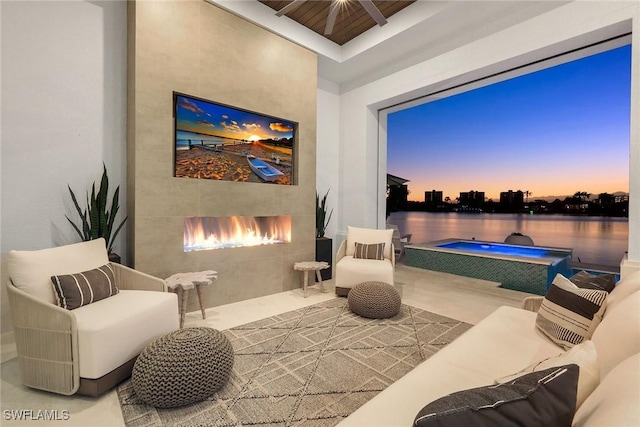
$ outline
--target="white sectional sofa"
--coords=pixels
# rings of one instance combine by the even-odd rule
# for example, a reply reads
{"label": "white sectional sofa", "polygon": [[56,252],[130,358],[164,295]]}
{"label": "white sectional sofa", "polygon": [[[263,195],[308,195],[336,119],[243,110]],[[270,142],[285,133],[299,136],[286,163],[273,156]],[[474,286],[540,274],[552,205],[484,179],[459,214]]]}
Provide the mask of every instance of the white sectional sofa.
{"label": "white sectional sofa", "polygon": [[[387,427],[412,425],[417,414],[426,405],[448,394],[467,389],[495,384],[496,380],[519,372],[529,366],[546,359],[568,354],[536,329],[536,312],[509,307],[501,307],[480,322],[452,343],[422,363],[357,410],[339,424],[340,427],[382,426]],[[623,427],[640,426],[640,270],[621,280],[607,298],[607,308],[590,341],[583,344],[595,347],[591,369],[580,367],[580,381],[591,375],[592,384],[587,389],[573,419],[572,426]]]}

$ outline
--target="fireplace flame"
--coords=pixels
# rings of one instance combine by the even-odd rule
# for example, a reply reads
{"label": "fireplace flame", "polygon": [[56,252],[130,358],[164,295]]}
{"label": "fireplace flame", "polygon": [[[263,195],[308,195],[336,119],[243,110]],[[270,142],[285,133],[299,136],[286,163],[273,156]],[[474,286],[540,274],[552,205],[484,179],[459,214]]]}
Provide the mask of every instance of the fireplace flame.
{"label": "fireplace flame", "polygon": [[233,216],[231,217],[185,217],[184,222],[184,252],[191,251],[276,244],[291,242],[291,216],[272,216],[264,217],[242,216]]}

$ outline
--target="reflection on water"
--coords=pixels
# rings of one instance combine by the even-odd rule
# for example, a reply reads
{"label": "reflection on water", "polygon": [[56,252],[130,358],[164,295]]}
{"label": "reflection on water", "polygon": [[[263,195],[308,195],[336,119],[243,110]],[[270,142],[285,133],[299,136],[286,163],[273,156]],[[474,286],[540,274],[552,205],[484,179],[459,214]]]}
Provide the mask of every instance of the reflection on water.
{"label": "reflection on water", "polygon": [[618,266],[628,246],[628,222],[626,218],[586,217],[554,215],[485,214],[436,213],[420,212],[393,212],[388,222],[398,225],[401,233],[412,233],[412,243],[420,243],[449,238],[472,239],[497,242],[502,242],[511,232],[519,232],[530,236],[536,245],[566,248],[572,248],[574,261],[614,266]]}

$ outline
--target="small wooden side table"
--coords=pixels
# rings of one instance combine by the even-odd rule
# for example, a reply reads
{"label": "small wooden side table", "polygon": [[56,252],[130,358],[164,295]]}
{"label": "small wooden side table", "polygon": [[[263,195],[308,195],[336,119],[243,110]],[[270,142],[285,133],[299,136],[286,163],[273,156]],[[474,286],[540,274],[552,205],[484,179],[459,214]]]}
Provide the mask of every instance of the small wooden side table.
{"label": "small wooden side table", "polygon": [[212,270],[205,271],[197,272],[176,273],[165,280],[168,288],[179,295],[180,303],[180,329],[184,326],[185,315],[188,299],[188,290],[195,288],[196,290],[203,319],[206,319],[205,311],[202,300],[201,291],[201,286],[206,286],[212,284],[217,278],[217,272]]}
{"label": "small wooden side table", "polygon": [[294,263],[294,270],[302,271],[304,276],[303,289],[305,298],[307,297],[308,277],[308,271],[315,271],[320,286],[321,292],[326,292],[324,288],[322,279],[320,271],[329,267],[329,264],[326,262],[306,261],[308,262],[298,262]]}

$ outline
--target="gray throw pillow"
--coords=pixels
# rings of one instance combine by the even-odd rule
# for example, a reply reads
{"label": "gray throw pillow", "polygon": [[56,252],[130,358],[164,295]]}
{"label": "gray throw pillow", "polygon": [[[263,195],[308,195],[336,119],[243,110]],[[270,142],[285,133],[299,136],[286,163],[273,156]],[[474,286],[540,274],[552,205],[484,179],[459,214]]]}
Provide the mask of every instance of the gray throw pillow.
{"label": "gray throw pillow", "polygon": [[580,271],[571,277],[569,280],[580,288],[589,289],[604,290],[609,293],[614,289],[616,282],[616,275],[607,273],[594,275],[584,271]]}
{"label": "gray throw pillow", "polygon": [[579,373],[579,365],[571,364],[527,374],[507,383],[476,388],[457,392],[441,398],[425,406],[417,415],[414,421],[413,427],[508,427],[570,427],[576,408],[577,385]]}
{"label": "gray throw pillow", "polygon": [[71,310],[104,299],[113,295],[117,294],[119,290],[115,280],[115,275],[112,267],[109,263],[98,268],[88,271],[73,274],[52,276],[51,278],[59,306],[66,309]]}

